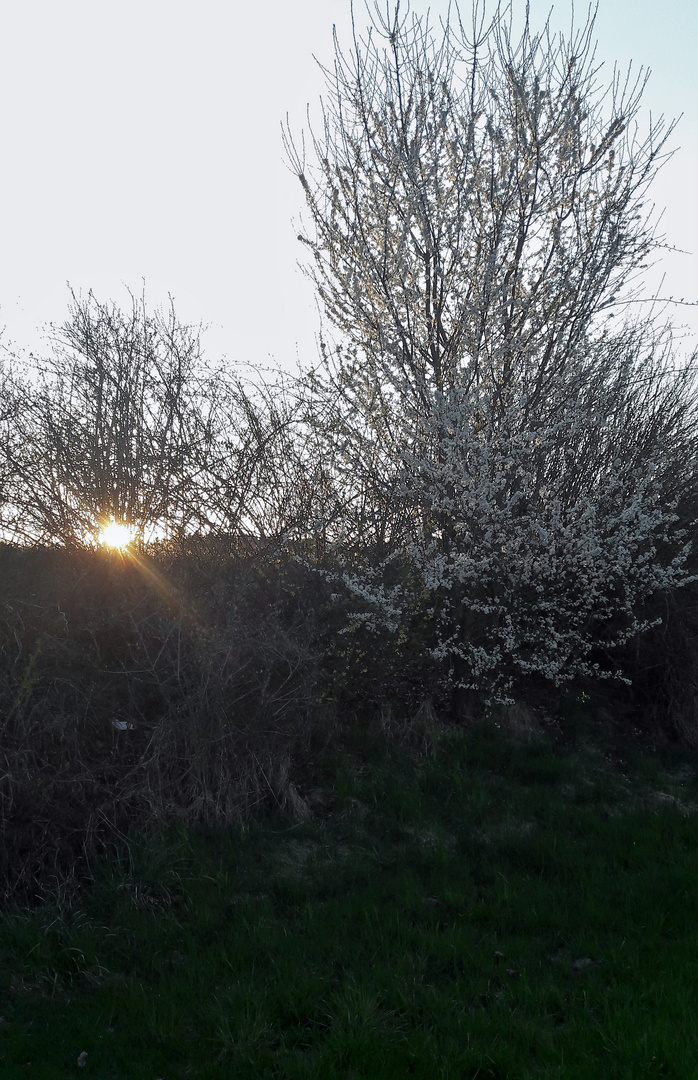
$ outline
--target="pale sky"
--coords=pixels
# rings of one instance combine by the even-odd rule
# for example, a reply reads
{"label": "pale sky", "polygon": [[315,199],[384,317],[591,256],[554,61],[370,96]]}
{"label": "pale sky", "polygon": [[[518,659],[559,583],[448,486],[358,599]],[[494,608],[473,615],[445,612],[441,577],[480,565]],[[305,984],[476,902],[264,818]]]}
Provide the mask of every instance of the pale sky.
{"label": "pale sky", "polygon": [[[139,294],[145,277],[147,298],[158,304],[171,292],[181,321],[212,324],[202,341],[210,358],[290,368],[315,362],[319,322],[312,290],[295,265],[303,253],[293,222],[303,210],[302,189],[284,163],[279,124],[288,112],[296,133],[304,126],[307,101],[316,116],[323,80],[312,55],[331,63],[333,22],[343,42],[349,42],[349,0],[272,0],[256,5],[219,0],[20,0],[0,9],[0,148],[0,325],[6,327],[2,342],[38,350],[41,325],[67,317],[68,281],[73,287],[128,306],[127,286]],[[600,0],[596,29],[597,55],[610,74],[615,60],[653,70],[644,98],[644,113],[684,116],[671,142],[678,150],[656,183],[653,199],[666,210],[662,225],[668,242],[691,253],[663,257],[664,294],[698,301],[698,4],[693,0]],[[446,0],[413,0],[412,9],[421,14],[431,7],[433,23],[447,8]],[[698,308],[680,308],[674,317],[698,335]],[[541,25],[551,6],[544,0],[531,0],[532,25]],[[553,25],[569,26],[570,0],[557,0]],[[367,23],[362,0],[356,0],[357,22]],[[512,0],[516,13],[525,11],[525,0]]]}

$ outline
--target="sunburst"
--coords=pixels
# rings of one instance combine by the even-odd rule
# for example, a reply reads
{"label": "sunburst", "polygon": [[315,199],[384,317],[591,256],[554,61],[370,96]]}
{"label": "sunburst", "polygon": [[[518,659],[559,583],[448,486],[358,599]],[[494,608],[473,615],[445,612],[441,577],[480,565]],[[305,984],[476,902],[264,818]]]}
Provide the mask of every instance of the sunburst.
{"label": "sunburst", "polygon": [[103,526],[98,537],[100,543],[107,548],[123,551],[131,544],[135,537],[135,533],[132,527],[115,521],[113,518],[109,523]]}

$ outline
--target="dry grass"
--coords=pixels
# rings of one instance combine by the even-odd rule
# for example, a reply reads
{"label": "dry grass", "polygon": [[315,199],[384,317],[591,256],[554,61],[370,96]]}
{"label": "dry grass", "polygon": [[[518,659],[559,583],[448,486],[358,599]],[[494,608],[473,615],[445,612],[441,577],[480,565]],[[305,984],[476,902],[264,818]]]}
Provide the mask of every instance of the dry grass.
{"label": "dry grass", "polygon": [[132,827],[144,828],[163,820],[232,822],[267,804],[302,815],[306,809],[290,778],[293,757],[306,743],[317,704],[318,661],[302,628],[284,625],[267,585],[248,563],[224,570],[220,563],[149,564],[147,571],[101,554],[26,553],[7,561],[2,602],[0,690],[0,871],[4,893],[29,899],[76,885],[89,853]]}

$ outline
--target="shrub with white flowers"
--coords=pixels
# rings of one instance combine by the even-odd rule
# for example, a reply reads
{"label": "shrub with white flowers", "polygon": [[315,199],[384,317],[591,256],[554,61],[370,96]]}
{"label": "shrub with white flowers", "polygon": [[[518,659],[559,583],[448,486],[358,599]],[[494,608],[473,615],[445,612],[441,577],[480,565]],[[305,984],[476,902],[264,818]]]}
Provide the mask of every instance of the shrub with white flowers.
{"label": "shrub with white flowers", "polygon": [[356,600],[353,623],[389,633],[419,618],[431,656],[440,661],[444,685],[506,702],[520,679],[536,673],[559,685],[580,673],[623,676],[592,661],[595,647],[620,645],[652,624],[641,612],[648,596],[686,583],[689,536],[678,524],[677,501],[696,486],[696,357],[678,357],[671,334],[641,302],[641,272],[661,241],[644,206],[648,186],[661,163],[672,127],[656,121],[639,135],[639,103],[644,84],[615,76],[600,94],[592,46],[593,16],[567,40],[524,28],[518,42],[502,9],[487,26],[475,4],[472,26],[447,21],[437,41],[426,20],[401,14],[399,3],[345,54],[336,40],[320,136],[312,134],[313,163],[287,132],[288,157],[303,186],[312,227],[299,236],[312,256],[307,268],[338,341],[323,340],[321,365],[308,379],[307,423],[323,473],[322,530],[339,559],[335,577]]}

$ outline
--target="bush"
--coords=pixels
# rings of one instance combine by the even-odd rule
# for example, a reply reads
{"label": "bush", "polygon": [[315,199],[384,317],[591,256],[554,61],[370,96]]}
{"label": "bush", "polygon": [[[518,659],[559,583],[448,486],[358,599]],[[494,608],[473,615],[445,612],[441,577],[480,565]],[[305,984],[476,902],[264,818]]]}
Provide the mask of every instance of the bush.
{"label": "bush", "polygon": [[101,552],[5,548],[0,551],[0,717],[0,829],[3,841],[0,868],[4,894],[39,898],[47,887],[64,886],[79,879],[91,851],[117,832],[168,818],[229,822],[270,803],[302,814],[304,807],[289,778],[291,760],[307,740],[317,708],[320,663],[309,628],[283,601],[279,570],[269,560],[262,570],[256,559],[161,551],[155,556],[122,557]]}

